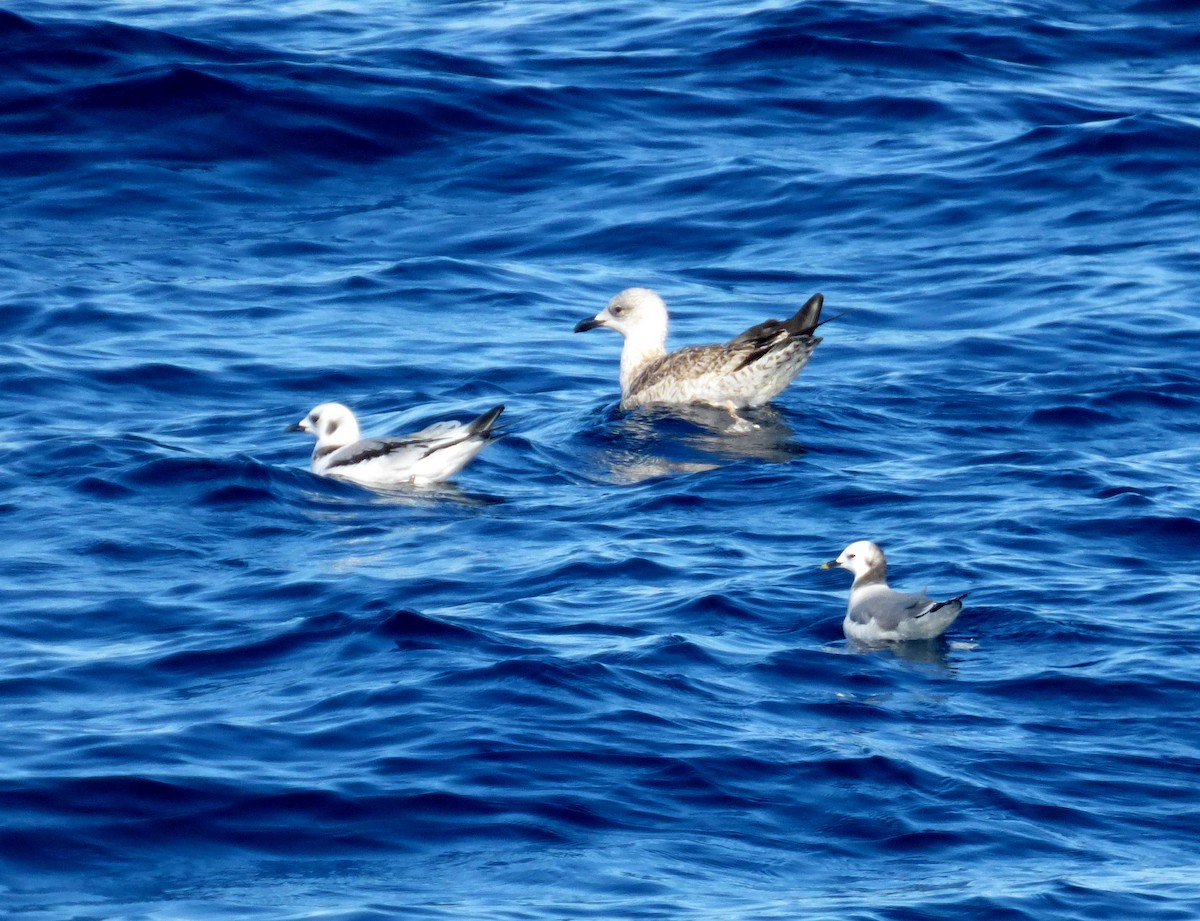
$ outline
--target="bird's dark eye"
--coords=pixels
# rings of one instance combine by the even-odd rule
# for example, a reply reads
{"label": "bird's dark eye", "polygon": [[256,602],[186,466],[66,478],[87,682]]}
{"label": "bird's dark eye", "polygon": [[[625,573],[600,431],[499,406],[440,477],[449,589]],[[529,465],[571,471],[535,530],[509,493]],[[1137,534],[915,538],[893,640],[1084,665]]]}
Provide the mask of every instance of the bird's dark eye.
{"label": "bird's dark eye", "polygon": [[610,308],[610,312],[615,316],[619,316],[625,312],[625,307],[622,305],[615,305]]}
{"label": "bird's dark eye", "polygon": [[855,558],[855,554],[848,554],[847,557],[847,559],[853,559]]}

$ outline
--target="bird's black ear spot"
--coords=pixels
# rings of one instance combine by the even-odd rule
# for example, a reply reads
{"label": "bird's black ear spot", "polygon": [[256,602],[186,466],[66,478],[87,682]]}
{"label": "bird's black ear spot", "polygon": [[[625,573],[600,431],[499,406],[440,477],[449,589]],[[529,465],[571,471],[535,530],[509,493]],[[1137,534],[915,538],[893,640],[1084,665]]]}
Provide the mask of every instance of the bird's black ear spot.
{"label": "bird's black ear spot", "polygon": [[337,430],[340,424],[341,423],[335,420],[330,423],[328,428],[328,432],[332,433]]}

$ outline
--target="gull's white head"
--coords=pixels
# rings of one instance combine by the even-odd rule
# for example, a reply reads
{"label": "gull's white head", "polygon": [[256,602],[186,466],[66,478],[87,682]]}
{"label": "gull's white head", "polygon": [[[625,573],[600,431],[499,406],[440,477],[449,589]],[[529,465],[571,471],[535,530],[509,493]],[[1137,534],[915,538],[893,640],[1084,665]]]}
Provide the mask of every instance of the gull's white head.
{"label": "gull's white head", "polygon": [[318,447],[339,447],[351,444],[359,440],[359,427],[351,409],[339,403],[324,403],[315,407],[301,420],[289,428],[288,431],[304,431],[316,436]]}
{"label": "gull's white head", "polygon": [[593,318],[581,321],[575,328],[576,333],[599,327],[607,327],[620,333],[628,339],[648,344],[656,344],[661,348],[666,341],[668,322],[667,309],[662,299],[655,291],[645,288],[629,288],[614,296],[604,309]]}
{"label": "gull's white head", "polygon": [[871,541],[861,540],[849,544],[838,558],[822,565],[822,570],[837,567],[846,569],[854,575],[856,583],[863,580],[886,582],[886,559],[882,549]]}
{"label": "gull's white head", "polygon": [[639,374],[652,362],[664,356],[668,324],[667,308],[661,298],[652,290],[644,288],[629,288],[616,295],[601,312],[593,318],[581,321],[575,328],[576,333],[599,327],[611,328],[621,333],[624,338],[620,368],[620,380],[623,398],[628,396]]}

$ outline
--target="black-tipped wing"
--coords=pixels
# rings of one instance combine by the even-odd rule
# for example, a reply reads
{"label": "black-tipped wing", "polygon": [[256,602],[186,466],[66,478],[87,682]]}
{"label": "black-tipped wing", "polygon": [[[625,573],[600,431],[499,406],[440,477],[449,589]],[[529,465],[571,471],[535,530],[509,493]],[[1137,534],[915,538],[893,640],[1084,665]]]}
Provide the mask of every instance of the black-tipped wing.
{"label": "black-tipped wing", "polygon": [[790,338],[802,336],[811,336],[820,324],[820,316],[823,305],[823,296],[819,293],[812,296],[792,317],[784,321],[769,319],[748,329],[730,341],[730,345],[745,343],[756,345],[776,341],[781,333]]}
{"label": "black-tipped wing", "polygon": [[795,339],[808,339],[813,349],[821,340],[813,335],[820,322],[820,316],[823,305],[823,294],[814,294],[792,317],[784,321],[769,319],[750,328],[727,343],[727,348],[739,351],[742,356],[738,369],[753,363],[782,343]]}
{"label": "black-tipped wing", "polygon": [[965,593],[947,600],[938,602],[934,602],[924,609],[913,615],[914,619],[933,613],[946,607],[957,603],[961,605],[962,600],[970,593]]}
{"label": "black-tipped wing", "polygon": [[496,406],[484,413],[468,424],[468,431],[473,435],[491,436],[493,427],[506,407],[502,404]]}
{"label": "black-tipped wing", "polygon": [[498,405],[470,422],[442,421],[406,436],[364,439],[332,452],[326,470],[330,472],[383,458],[390,458],[398,465],[413,464],[438,452],[473,440],[484,442],[493,437],[493,426],[503,411],[504,405]]}

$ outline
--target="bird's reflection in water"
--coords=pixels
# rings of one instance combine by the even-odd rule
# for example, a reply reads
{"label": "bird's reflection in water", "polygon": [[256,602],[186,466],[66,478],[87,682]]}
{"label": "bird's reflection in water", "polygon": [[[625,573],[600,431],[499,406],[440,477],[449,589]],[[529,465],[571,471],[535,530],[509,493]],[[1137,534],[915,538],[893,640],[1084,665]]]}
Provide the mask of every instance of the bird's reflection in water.
{"label": "bird's reflection in water", "polygon": [[704,406],[639,407],[625,413],[614,406],[604,412],[596,434],[604,443],[600,451],[601,464],[610,480],[629,483],[672,474],[700,472],[747,460],[775,463],[787,463],[803,455],[806,450],[794,440],[794,431],[779,411],[769,406],[740,411],[737,415],[720,408]]}
{"label": "bird's reflection in water", "polygon": [[466,490],[454,483],[443,483],[430,486],[377,489],[373,490],[376,504],[423,507],[439,506],[446,503],[451,503],[466,507],[484,507],[502,504],[505,500],[501,497],[479,492]]}
{"label": "bird's reflection in water", "polygon": [[411,541],[413,533],[428,533],[429,524],[462,519],[463,513],[487,515],[486,509],[502,506],[507,500],[497,496],[465,489],[451,482],[417,487],[368,487],[321,477],[320,489],[304,489],[304,517],[319,525],[328,538],[319,565],[339,574],[371,571],[387,578],[404,579],[427,553],[436,553],[441,542],[422,541],[414,548]]}
{"label": "bird's reflection in water", "polygon": [[949,641],[942,636],[933,639],[873,644],[863,644],[850,639],[826,645],[825,651],[832,654],[849,655],[875,655],[890,656],[948,677],[956,677],[958,673],[958,663],[960,656],[953,655],[976,648],[974,644]]}
{"label": "bird's reflection in water", "polygon": [[308,496],[320,515],[322,508],[327,514],[340,515],[349,504],[379,507],[393,506],[415,508],[436,508],[448,503],[468,507],[486,507],[503,503],[503,498],[483,493],[465,490],[457,484],[450,482],[420,486],[367,487],[341,481],[326,484],[328,491],[319,492],[311,491]]}
{"label": "bird's reflection in water", "polygon": [[[956,669],[952,663],[949,645],[942,636],[933,639],[909,641],[889,644],[882,648],[897,658],[917,665],[928,666],[948,675],[956,674]],[[860,649],[865,652],[879,651],[880,647],[874,646],[864,646]]]}

